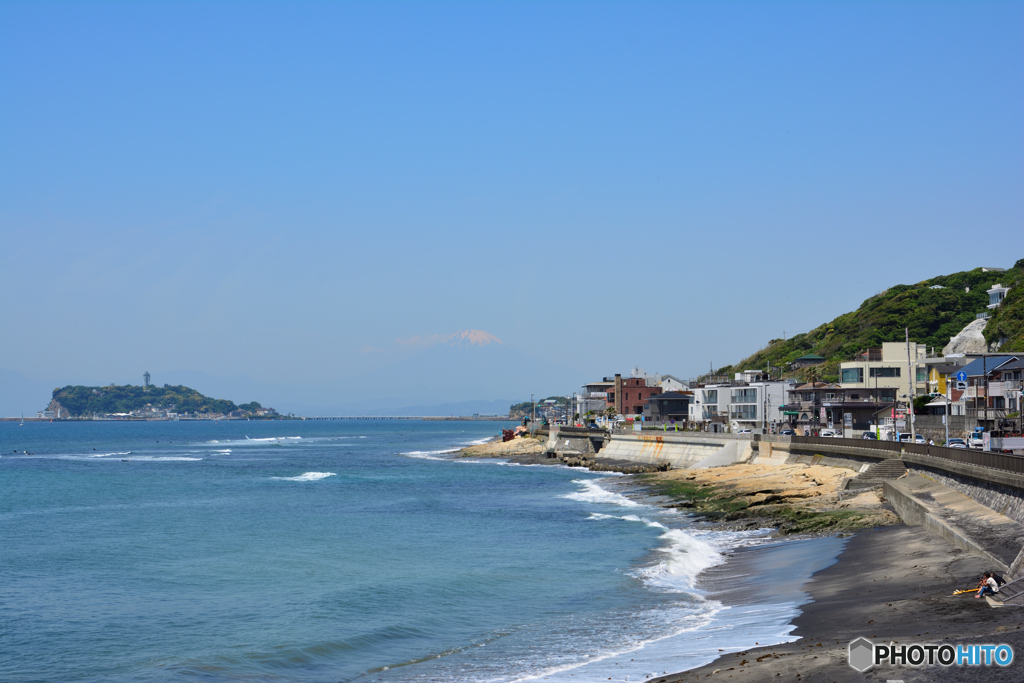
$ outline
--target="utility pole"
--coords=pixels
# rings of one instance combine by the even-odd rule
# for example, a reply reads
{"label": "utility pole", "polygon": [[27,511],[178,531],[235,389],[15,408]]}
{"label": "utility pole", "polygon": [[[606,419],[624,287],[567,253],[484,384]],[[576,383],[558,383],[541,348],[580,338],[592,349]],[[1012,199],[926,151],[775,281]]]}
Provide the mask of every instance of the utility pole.
{"label": "utility pole", "polygon": [[534,399],[534,394],[531,394],[532,414],[531,427],[534,427],[536,422],[536,403]]}
{"label": "utility pole", "polygon": [[984,398],[983,405],[985,412],[985,420],[987,424],[987,413],[989,400],[988,393],[987,357],[987,347],[982,357],[983,363],[983,374],[985,395]]}
{"label": "utility pole", "polygon": [[916,435],[914,421],[914,410],[915,381],[914,370],[911,358],[909,342],[909,327],[905,328],[908,363],[908,410],[907,415],[910,422],[912,442],[916,442]]}
{"label": "utility pole", "polygon": [[950,379],[947,373],[946,378],[947,389],[946,396],[947,400],[945,414],[945,440],[944,445],[948,446],[949,440],[949,423],[951,415],[950,411],[951,395]]}

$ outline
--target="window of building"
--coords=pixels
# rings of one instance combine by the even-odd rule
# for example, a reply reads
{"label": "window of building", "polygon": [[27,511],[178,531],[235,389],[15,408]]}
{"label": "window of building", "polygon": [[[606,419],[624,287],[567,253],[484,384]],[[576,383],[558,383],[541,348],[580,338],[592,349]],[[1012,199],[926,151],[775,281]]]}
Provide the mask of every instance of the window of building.
{"label": "window of building", "polygon": [[824,397],[824,400],[829,401],[833,401],[837,400],[836,398],[836,394],[834,393],[826,393]]}
{"label": "window of building", "polygon": [[736,405],[731,407],[731,417],[735,419],[752,420],[757,418],[757,407],[756,403],[751,405]]}
{"label": "window of building", "polygon": [[705,403],[712,404],[716,404],[718,391],[716,390],[704,390],[704,399]]}
{"label": "window of building", "polygon": [[624,401],[628,401],[629,400],[628,396],[629,396],[628,392],[624,392],[623,399]]}
{"label": "window of building", "polygon": [[748,389],[743,389],[733,390],[732,395],[732,403],[757,403],[757,390],[752,388]]}
{"label": "window of building", "polygon": [[923,382],[927,381],[928,377],[928,373],[927,368],[921,367],[916,368],[916,381]]}
{"label": "window of building", "polygon": [[863,368],[843,368],[841,380],[842,383],[863,383]]}
{"label": "window of building", "polygon": [[900,367],[878,367],[869,369],[869,377],[887,378],[901,377]]}
{"label": "window of building", "polygon": [[814,394],[811,392],[805,392],[802,394],[804,402],[805,401],[813,401],[814,399]]}

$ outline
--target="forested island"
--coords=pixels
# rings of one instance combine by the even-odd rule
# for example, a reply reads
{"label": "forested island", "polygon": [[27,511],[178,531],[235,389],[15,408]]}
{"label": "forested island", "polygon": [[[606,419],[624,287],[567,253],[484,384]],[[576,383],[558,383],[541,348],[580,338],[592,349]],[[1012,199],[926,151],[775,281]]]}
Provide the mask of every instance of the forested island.
{"label": "forested island", "polygon": [[165,385],[161,387],[150,385],[121,385],[93,386],[71,385],[54,389],[51,402],[41,417],[93,418],[116,417],[124,418],[171,419],[186,417],[215,418],[219,417],[272,419],[280,417],[273,408],[265,408],[256,401],[237,405],[233,401],[208,397],[196,390],[182,385]]}

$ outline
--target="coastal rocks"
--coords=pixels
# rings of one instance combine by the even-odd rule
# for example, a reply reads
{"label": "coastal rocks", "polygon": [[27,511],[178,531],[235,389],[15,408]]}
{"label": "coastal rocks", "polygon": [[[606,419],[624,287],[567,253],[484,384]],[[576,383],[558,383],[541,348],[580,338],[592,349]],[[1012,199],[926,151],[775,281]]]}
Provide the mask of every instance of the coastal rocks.
{"label": "coastal rocks", "polygon": [[544,441],[533,437],[517,436],[511,440],[506,442],[497,441],[466,447],[459,452],[459,457],[496,458],[505,458],[513,456],[534,455],[543,455],[545,450]]}
{"label": "coastal rocks", "polygon": [[570,467],[584,467],[592,471],[617,472],[625,474],[641,474],[668,471],[670,466],[666,463],[650,464],[639,464],[628,461],[607,459],[582,456],[563,455],[558,458],[566,465]]}
{"label": "coastal rocks", "polygon": [[755,519],[762,526],[778,526],[780,534],[848,530],[899,523],[899,517],[885,507],[878,491],[871,490],[844,497],[842,489],[849,472],[841,468],[802,464],[771,466],[747,464],[697,470],[678,470],[652,476],[648,481],[660,493],[684,501],[670,503],[672,507],[687,507],[700,514],[726,522],[748,522]]}

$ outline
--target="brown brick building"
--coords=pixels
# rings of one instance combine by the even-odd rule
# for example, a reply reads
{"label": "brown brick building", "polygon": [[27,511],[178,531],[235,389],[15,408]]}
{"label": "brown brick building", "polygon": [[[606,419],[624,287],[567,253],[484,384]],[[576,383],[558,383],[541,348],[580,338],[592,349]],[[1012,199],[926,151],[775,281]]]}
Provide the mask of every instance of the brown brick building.
{"label": "brown brick building", "polygon": [[617,414],[628,416],[633,415],[642,415],[645,403],[652,395],[662,393],[662,387],[648,387],[644,378],[624,378],[618,373],[614,377],[614,386],[608,391],[608,403],[615,408]]}

